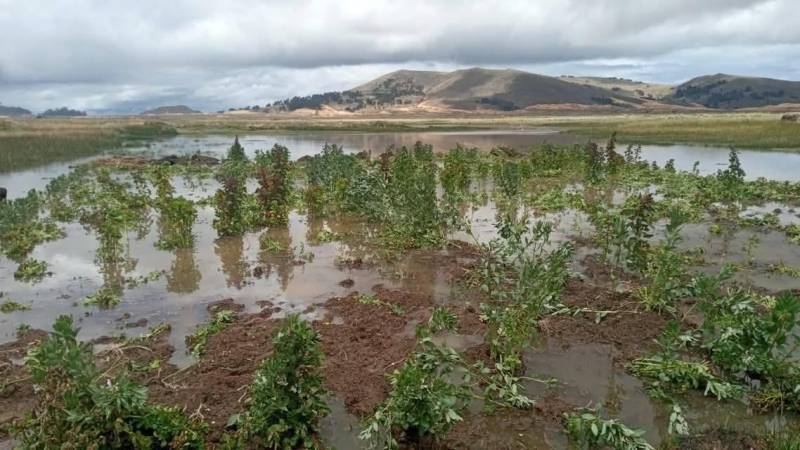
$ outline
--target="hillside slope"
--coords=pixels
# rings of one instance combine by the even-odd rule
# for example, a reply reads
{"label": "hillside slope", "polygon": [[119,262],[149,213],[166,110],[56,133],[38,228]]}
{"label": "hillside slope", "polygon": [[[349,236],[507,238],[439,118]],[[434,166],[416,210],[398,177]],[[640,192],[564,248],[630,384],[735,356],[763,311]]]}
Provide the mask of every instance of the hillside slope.
{"label": "hillside slope", "polygon": [[682,103],[702,105],[711,108],[722,108],[727,109],[760,107],[788,103],[800,103],[800,82],[765,78],[747,77],[723,74],[717,74],[694,78],[678,86],[673,94],[665,97],[669,100]]}
{"label": "hillside slope", "polygon": [[351,111],[372,107],[381,108],[402,107],[406,108],[468,110],[484,109],[508,111],[520,110],[543,105],[569,105],[604,106],[611,105],[630,107],[641,102],[637,97],[624,92],[615,92],[601,87],[564,81],[554,77],[539,75],[516,70],[496,70],[474,68],[447,72],[401,70],[390,73],[344,92],[333,92],[289,99],[270,105],[273,109],[294,111],[303,108],[320,109],[323,105],[342,108]]}
{"label": "hillside slope", "polygon": [[184,105],[175,105],[173,106],[161,106],[142,112],[141,115],[149,115],[172,114],[198,114],[202,112],[190,108]]}

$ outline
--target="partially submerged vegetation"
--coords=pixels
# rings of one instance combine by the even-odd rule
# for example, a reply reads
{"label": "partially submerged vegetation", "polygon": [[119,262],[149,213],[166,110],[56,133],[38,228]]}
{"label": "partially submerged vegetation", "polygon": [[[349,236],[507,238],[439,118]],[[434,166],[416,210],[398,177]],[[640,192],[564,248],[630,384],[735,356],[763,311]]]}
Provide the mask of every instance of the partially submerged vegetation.
{"label": "partially submerged vegetation", "polygon": [[[689,391],[697,391],[710,401],[743,402],[760,411],[800,413],[800,376],[796,359],[800,302],[791,291],[772,295],[747,284],[745,275],[759,272],[792,277],[796,269],[781,261],[780,266],[762,264],[753,256],[754,240],[743,243],[743,258],[728,265],[706,259],[705,250],[687,246],[685,228],[695,226],[712,237],[747,232],[775,235],[796,247],[797,223],[782,224],[775,212],[744,216],[747,207],[775,201],[790,208],[800,204],[800,184],[765,180],[747,181],[736,150],[731,150],[728,165],[712,175],[677,171],[672,161],[662,168],[643,160],[637,146],[620,150],[614,137],[605,145],[542,146],[528,153],[502,147],[486,154],[461,146],[439,156],[426,144],[393,149],[378,156],[345,153],[341,147],[329,144],[317,155],[292,162],[289,149],[277,145],[250,158],[237,138],[218,168],[188,165],[84,166],[51,181],[45,190],[0,205],[0,251],[18,264],[18,279],[35,283],[48,273],[46,262],[35,259],[37,246],[63,237],[62,228],[77,222],[97,239],[96,260],[103,282],[83,304],[111,309],[125,303],[126,290],[151,279],[134,275],[130,243],[156,229],[158,249],[192,257],[199,210],[213,216],[211,234],[239,244],[234,259],[220,253],[227,281],[232,285],[250,276],[242,255],[246,235],[257,232],[262,258],[299,266],[313,262],[313,251],[286,238],[293,210],[306,215],[309,246],[339,242],[344,252],[373,251],[378,262],[388,266],[410,254],[442,256],[456,235],[471,241],[472,257],[456,283],[470,301],[449,300],[423,308],[386,299],[375,292],[352,295],[352,303],[417,332],[400,360],[382,368],[389,385],[364,418],[361,438],[375,449],[442,443],[460,425],[479,415],[529,413],[541,400],[530,385],[550,386],[559,382],[538,379],[529,371],[527,355],[549,331],[546,324],[563,318],[588,316],[595,326],[624,316],[643,329],[652,325],[657,344],[645,343],[619,361],[625,371],[643,381],[654,401],[666,410],[663,445],[680,444],[692,433],[706,431],[685,412]],[[26,364],[39,393],[37,409],[15,431],[26,449],[59,444],[59,432],[82,444],[95,440],[104,448],[199,448],[207,436],[200,416],[185,417],[181,411],[148,403],[143,388],[122,374],[98,368],[87,346],[78,342],[72,320],[61,317],[50,337],[32,350]],[[322,446],[319,422],[330,410],[325,375],[327,358],[349,358],[323,346],[325,330],[337,317],[311,323],[291,314],[280,322],[245,386],[226,430],[214,437],[223,448],[293,448]],[[644,433],[621,422],[617,410],[573,405],[558,417],[573,444],[587,448],[652,449]],[[220,305],[185,341],[197,364],[214,364],[208,352],[214,339],[261,319]],[[211,184],[213,194],[198,200],[176,193],[179,177],[203,179]],[[471,320],[469,333],[481,339],[480,351],[455,349],[446,342]],[[350,235],[322,226],[344,216],[357,221],[364,240],[350,247]],[[574,262],[600,265],[607,279],[582,282],[574,271]],[[490,235],[481,234],[471,213],[487,207],[495,220]],[[337,263],[351,268],[365,265],[362,257],[346,254]],[[5,301],[3,313],[24,309],[26,305]],[[160,369],[160,363],[133,366],[140,372]],[[174,383],[155,376],[160,385],[174,390]],[[591,302],[600,297],[609,301],[600,308]],[[267,336],[246,334],[263,345]],[[589,290],[584,304],[572,300]],[[578,260],[579,249],[592,255]]]}

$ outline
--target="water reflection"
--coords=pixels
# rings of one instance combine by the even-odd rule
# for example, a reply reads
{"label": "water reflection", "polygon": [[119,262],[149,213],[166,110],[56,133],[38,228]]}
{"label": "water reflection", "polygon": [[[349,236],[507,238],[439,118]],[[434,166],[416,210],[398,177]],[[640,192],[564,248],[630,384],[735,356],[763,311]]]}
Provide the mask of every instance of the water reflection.
{"label": "water reflection", "polygon": [[175,255],[170,270],[166,276],[166,285],[168,292],[180,294],[187,294],[195,292],[199,289],[202,273],[199,269],[195,257],[195,252],[194,248],[175,249]]}
{"label": "water reflection", "polygon": [[246,280],[247,276],[248,264],[244,256],[244,240],[243,236],[227,236],[220,238],[215,242],[214,251],[219,259],[221,269],[226,277],[226,283],[228,287],[242,288]]}

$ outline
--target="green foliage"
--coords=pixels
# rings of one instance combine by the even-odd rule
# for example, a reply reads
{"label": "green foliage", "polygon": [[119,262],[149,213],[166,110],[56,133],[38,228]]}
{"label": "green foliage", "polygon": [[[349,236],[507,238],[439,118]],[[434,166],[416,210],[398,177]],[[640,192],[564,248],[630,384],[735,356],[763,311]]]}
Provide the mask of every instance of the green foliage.
{"label": "green foliage", "polygon": [[233,164],[246,163],[249,161],[245,153],[245,149],[240,144],[237,136],[236,136],[233,144],[228,150],[226,157],[226,161]]}
{"label": "green foliage", "polygon": [[574,248],[568,243],[548,252],[552,223],[538,222],[531,226],[526,219],[517,222],[507,217],[496,225],[501,236],[482,246],[482,255],[473,273],[473,281],[491,300],[481,305],[481,319],[488,325],[487,338],[494,360],[513,371],[521,364],[521,353],[535,336],[539,318],[544,308],[556,304],[568,277],[567,264]]}
{"label": "green foliage", "polygon": [[48,266],[46,262],[31,258],[27,258],[20,264],[14,274],[14,278],[21,281],[30,282],[36,282],[40,281],[49,274],[47,270]]}
{"label": "green foliage", "polygon": [[475,168],[479,160],[478,150],[474,148],[469,149],[457,144],[456,148],[450,150],[443,158],[443,168],[439,176],[444,193],[451,202],[457,202],[463,200],[468,194]]}
{"label": "green foliage", "polygon": [[228,152],[228,157],[217,170],[216,178],[221,185],[214,196],[214,228],[220,236],[240,236],[248,227],[246,202],[247,192],[247,177],[248,171],[247,160],[238,138]]}
{"label": "green foliage", "polygon": [[96,366],[90,345],[76,341],[78,332],[69,316],[60,316],[54,324],[53,331],[39,346],[33,348],[24,360],[37,391],[37,404],[32,414],[14,428],[13,435],[23,449],[42,449],[46,448],[79,449],[87,448],[100,449],[203,449],[205,425],[186,418],[177,408],[150,405],[147,400],[147,391],[122,374],[106,380]]}
{"label": "green foliage", "polygon": [[584,409],[578,412],[565,414],[565,427],[571,441],[580,448],[584,449],[601,448],[612,448],[616,450],[653,450],[654,448],[643,439],[644,431],[631,429],[621,422],[615,419],[603,419],[598,410]]}
{"label": "green foliage", "polygon": [[199,326],[193,334],[186,337],[186,343],[190,346],[192,355],[197,358],[201,357],[204,352],[209,337],[225,329],[234,321],[235,317],[234,311],[228,310],[222,310],[216,312],[212,321],[207,324]]}
{"label": "green foliage", "polygon": [[161,220],[160,224],[161,228],[160,240],[155,245],[159,248],[165,250],[170,250],[182,248],[191,248],[194,243],[194,236],[192,232],[193,225],[197,217],[197,211],[193,202],[183,197],[171,197],[160,203]]}
{"label": "green foliage", "polygon": [[256,158],[256,177],[260,186],[256,191],[256,195],[260,208],[261,217],[259,217],[258,223],[272,226],[277,225],[284,225],[288,223],[288,216],[291,203],[291,197],[292,183],[289,162],[289,150],[285,147],[277,144],[267,153],[258,152]]}
{"label": "green foliage", "polygon": [[359,303],[367,305],[371,305],[389,308],[393,314],[398,315],[405,315],[405,310],[401,306],[382,300],[373,294],[362,294],[357,297]]}
{"label": "green foliage", "polygon": [[649,310],[668,311],[675,311],[677,307],[677,302],[687,294],[686,284],[687,272],[685,258],[678,252],[678,245],[681,241],[680,230],[686,218],[680,210],[671,210],[670,219],[666,227],[664,240],[653,249],[642,256],[645,262],[641,271],[644,285],[636,290],[635,295]]}
{"label": "green foliage", "polygon": [[84,305],[96,305],[102,308],[110,308],[118,305],[121,301],[121,296],[117,289],[115,289],[109,286],[104,286],[95,293],[87,296],[84,300]]}
{"label": "green foliage", "polygon": [[251,388],[246,427],[247,433],[260,439],[261,444],[271,449],[319,448],[319,442],[316,435],[318,431],[318,421],[328,413],[329,409],[325,401],[326,392],[323,386],[321,367],[324,356],[321,349],[320,337],[307,322],[303,321],[296,315],[291,315],[283,323],[273,338],[274,353],[264,361],[258,370]]}
{"label": "green foliage", "polygon": [[417,349],[405,362],[403,366],[388,376],[392,389],[387,400],[368,418],[360,437],[368,442],[371,448],[398,449],[400,436],[417,445],[431,439],[438,439],[445,435],[449,429],[459,421],[471,398],[483,399],[488,410],[500,405],[527,409],[535,403],[524,395],[518,378],[498,364],[493,369],[484,366],[481,361],[470,366],[457,351],[449,347],[435,343],[435,333],[456,331],[457,318],[441,306],[434,309],[428,323],[417,327]]}
{"label": "green foliage", "polygon": [[25,197],[0,202],[0,251],[12,260],[22,261],[32,252],[35,247],[41,243],[57,239],[63,236],[62,232],[52,221],[40,218],[40,214],[43,206],[43,196],[32,189]]}
{"label": "green foliage", "polygon": [[726,382],[714,375],[707,362],[697,362],[685,361],[664,356],[657,356],[650,358],[641,358],[634,361],[631,365],[631,370],[633,374],[650,380],[650,387],[657,395],[662,396],[668,391],[683,392],[690,389],[703,391],[704,395],[714,396],[719,400],[741,397],[742,391],[741,387]]}
{"label": "green foliage", "polygon": [[388,209],[385,213],[386,228],[384,235],[386,243],[392,247],[403,248],[431,247],[439,245],[443,240],[445,231],[441,212],[438,206],[436,192],[436,167],[431,146],[417,143],[412,150],[405,147],[399,149],[390,165],[387,192]]}
{"label": "green foliage", "polygon": [[8,314],[16,311],[20,311],[29,310],[30,306],[22,304],[10,299],[5,299],[0,305],[0,313]]}

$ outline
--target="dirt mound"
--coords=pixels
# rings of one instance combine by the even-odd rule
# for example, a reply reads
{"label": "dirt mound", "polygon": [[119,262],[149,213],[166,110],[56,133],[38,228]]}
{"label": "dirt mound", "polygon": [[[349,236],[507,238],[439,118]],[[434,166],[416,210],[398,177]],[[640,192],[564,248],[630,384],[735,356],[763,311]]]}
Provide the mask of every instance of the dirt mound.
{"label": "dirt mound", "polygon": [[[374,295],[382,304],[369,304],[359,301],[360,293],[354,293],[346,297],[333,298],[325,304],[326,318],[313,324],[320,333],[326,357],[323,369],[327,387],[343,399],[349,412],[362,416],[372,412],[388,395],[389,385],[384,375],[399,367],[415,346],[414,326],[425,321],[429,317],[433,301],[431,297],[386,289],[381,286],[374,286]],[[389,304],[403,309],[404,314],[397,314]]]}

